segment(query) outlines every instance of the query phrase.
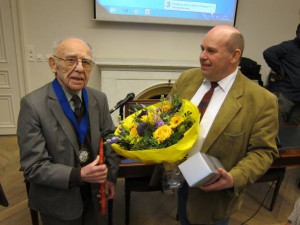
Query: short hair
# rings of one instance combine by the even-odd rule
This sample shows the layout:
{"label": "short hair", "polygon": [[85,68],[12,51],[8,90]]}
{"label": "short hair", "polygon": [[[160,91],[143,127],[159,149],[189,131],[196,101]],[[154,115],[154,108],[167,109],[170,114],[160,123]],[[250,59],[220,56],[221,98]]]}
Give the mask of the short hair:
{"label": "short hair", "polygon": [[76,39],[80,40],[86,44],[87,44],[87,45],[90,49],[92,59],[93,57],[93,49],[91,45],[87,42],[80,38],[76,37],[70,37],[62,39],[55,41],[54,42],[52,48],[53,55],[56,55],[57,53],[58,46],[64,41],[70,39]]}
{"label": "short hair", "polygon": [[230,36],[228,42],[228,49],[230,52],[234,52],[236,49],[240,49],[241,51],[241,55],[242,55],[244,50],[244,46],[245,44],[243,35],[239,32],[233,32]]}

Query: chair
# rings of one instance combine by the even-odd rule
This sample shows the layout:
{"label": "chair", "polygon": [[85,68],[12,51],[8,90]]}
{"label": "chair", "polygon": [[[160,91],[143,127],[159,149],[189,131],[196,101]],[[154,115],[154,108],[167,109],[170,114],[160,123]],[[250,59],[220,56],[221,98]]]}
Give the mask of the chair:
{"label": "chair", "polygon": [[275,188],[274,188],[272,197],[271,202],[268,209],[270,211],[272,211],[276,202],[280,188],[282,182],[284,178],[286,170],[286,168],[270,168],[261,178],[256,181],[256,183],[265,182],[276,182]]}
{"label": "chair", "polygon": [[256,80],[259,85],[263,86],[263,82],[261,78],[262,75],[260,73],[261,65],[260,65],[255,61],[252,60],[252,59],[244,57],[241,57],[241,60],[239,65],[240,67],[241,72],[247,77],[252,80]]}
{"label": "chair", "polygon": [[151,177],[140,177],[136,178],[125,178],[125,224],[128,225],[129,225],[130,217],[130,204],[131,192],[141,192],[160,191],[164,192],[163,191],[162,187],[161,182],[153,186],[151,186]]}
{"label": "chair", "polygon": [[9,206],[9,204],[6,197],[1,184],[0,182],[0,205],[7,207]]}
{"label": "chair", "polygon": [[[276,137],[276,142],[280,153],[284,152],[287,149],[296,149],[300,147],[299,134],[300,136],[300,128],[296,126],[289,124],[281,124],[279,128],[279,133],[277,139]],[[281,159],[283,159],[281,157],[274,161],[274,162],[272,166],[257,182],[257,183],[262,182],[276,182],[276,184],[273,193],[271,202],[269,207],[269,211],[272,211],[276,202],[280,187],[285,175],[286,169],[287,168],[282,165]]]}

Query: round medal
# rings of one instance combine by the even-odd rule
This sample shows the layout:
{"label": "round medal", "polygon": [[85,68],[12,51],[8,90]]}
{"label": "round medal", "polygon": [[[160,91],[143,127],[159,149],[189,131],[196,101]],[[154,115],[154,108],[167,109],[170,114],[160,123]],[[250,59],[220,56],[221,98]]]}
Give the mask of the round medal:
{"label": "round medal", "polygon": [[89,157],[89,153],[87,149],[84,147],[82,147],[79,152],[79,161],[80,163],[84,163],[88,161]]}

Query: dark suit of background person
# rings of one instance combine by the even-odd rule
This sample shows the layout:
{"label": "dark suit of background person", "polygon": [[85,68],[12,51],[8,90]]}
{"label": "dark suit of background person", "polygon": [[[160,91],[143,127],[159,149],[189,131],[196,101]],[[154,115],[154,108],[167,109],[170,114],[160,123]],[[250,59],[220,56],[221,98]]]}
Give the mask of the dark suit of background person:
{"label": "dark suit of background person", "polygon": [[[201,45],[202,51],[200,55],[201,68],[197,68],[184,71],[175,83],[170,95],[178,93],[180,97],[191,100],[197,91],[204,85],[204,81],[218,81],[219,86],[215,90],[213,97],[225,87],[223,81],[227,78],[234,79],[231,87],[227,86],[228,92],[215,117],[201,148],[195,150],[219,158],[226,170],[220,169],[221,178],[213,184],[203,187],[188,188],[186,211],[189,222],[183,222],[185,215],[184,197],[184,188],[179,191],[179,218],[182,224],[217,224],[221,222],[228,223],[229,217],[241,207],[246,185],[254,182],[268,170],[274,159],[279,155],[275,141],[278,130],[278,117],[276,96],[246,77],[237,69],[243,50],[244,42],[241,34],[235,28],[228,26],[217,26],[208,32]],[[216,103],[212,99],[200,123],[200,135],[207,127],[203,126],[203,121],[210,117],[210,105]],[[205,92],[198,99],[197,106]],[[232,73],[237,72],[235,79]]]}
{"label": "dark suit of background person", "polygon": [[296,31],[296,38],[292,40],[282,42],[267,49],[263,53],[264,59],[272,71],[270,74],[275,81],[271,83],[270,90],[278,95],[280,122],[286,122],[300,124],[300,24],[299,24]]}
{"label": "dark suit of background person", "polygon": [[[104,132],[115,129],[110,115],[106,95],[91,88],[86,87],[92,67],[87,69],[88,63],[95,64],[91,60],[91,48],[84,42],[76,37],[59,42],[54,51],[54,55],[49,58],[49,64],[56,77],[54,81],[30,93],[21,100],[21,108],[18,123],[18,141],[20,149],[20,156],[21,166],[26,180],[30,182],[29,207],[40,212],[44,224],[67,225],[98,225],[106,224],[106,218],[100,217],[100,211],[99,200],[96,196],[99,192],[100,183],[106,182],[108,195],[113,198],[115,194],[115,183],[117,178],[118,164],[118,157],[110,147],[105,148],[105,165],[98,165],[98,153],[100,138]],[[76,94],[82,95],[86,106],[84,110],[88,109],[88,126],[83,145],[88,149],[90,156],[87,162],[79,162],[79,153],[81,146],[73,124],[63,111],[57,92],[57,87],[61,92],[62,96],[69,98]],[[88,97],[88,106],[84,95],[84,89]],[[69,101],[65,99],[68,106]]]}

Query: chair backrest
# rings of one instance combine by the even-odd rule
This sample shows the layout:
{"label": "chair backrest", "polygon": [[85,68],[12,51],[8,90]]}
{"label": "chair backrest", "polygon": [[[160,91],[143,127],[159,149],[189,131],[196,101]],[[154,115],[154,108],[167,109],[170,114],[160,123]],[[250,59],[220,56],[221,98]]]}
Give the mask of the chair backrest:
{"label": "chair backrest", "polygon": [[148,106],[156,103],[160,101],[160,99],[135,99],[137,100],[133,100],[126,103],[125,108],[125,117],[129,116],[131,114],[137,110],[141,109],[143,105],[146,106]]}
{"label": "chair backrest", "polygon": [[166,97],[169,93],[171,90],[173,86],[173,82],[172,84],[170,79],[168,83],[163,83],[152,86],[144,90],[140,93],[137,95],[135,99],[160,99],[162,95]]}
{"label": "chair backrest", "polygon": [[299,149],[300,147],[300,138],[299,140],[300,134],[300,126],[293,125],[289,124],[281,124],[279,128],[278,140],[277,141],[279,144],[280,150],[284,151],[286,149]]}
{"label": "chair backrest", "polygon": [[152,86],[146,89],[137,95],[134,100],[130,101],[125,104],[125,117],[129,116],[131,114],[137,110],[141,109],[142,105],[147,106],[154,104],[160,101],[161,97],[162,96],[166,97],[172,89],[173,85],[170,79],[168,83],[163,83]]}

